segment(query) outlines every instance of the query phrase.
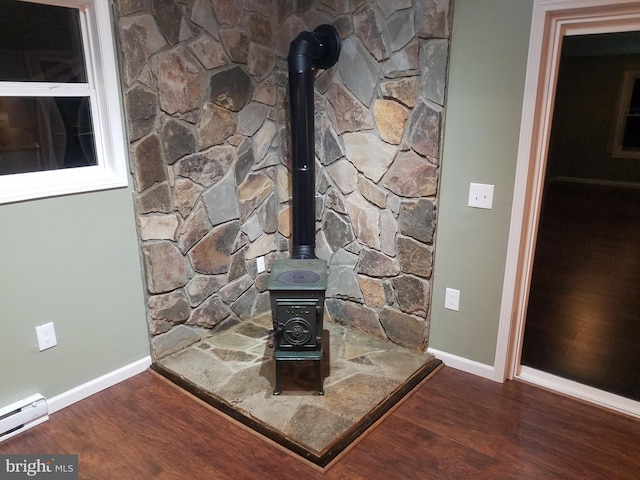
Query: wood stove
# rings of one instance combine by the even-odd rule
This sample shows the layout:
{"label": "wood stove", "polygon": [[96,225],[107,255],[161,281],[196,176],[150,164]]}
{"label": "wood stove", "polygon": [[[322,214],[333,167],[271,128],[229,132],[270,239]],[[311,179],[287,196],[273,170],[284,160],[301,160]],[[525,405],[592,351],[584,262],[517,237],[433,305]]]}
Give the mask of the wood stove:
{"label": "wood stove", "polygon": [[314,77],[316,70],[329,68],[337,62],[340,51],[340,39],[335,27],[328,25],[321,25],[312,32],[301,32],[291,44],[288,56],[291,132],[292,172],[292,259],[276,261],[271,272],[268,286],[270,294],[273,325],[271,341],[274,347],[273,357],[276,364],[275,396],[281,393],[282,362],[308,360],[315,362],[317,388],[318,394],[324,394],[322,383],[322,367],[323,349],[322,342],[324,301],[327,284],[327,262],[315,257],[315,182]]}
{"label": "wood stove", "polygon": [[292,259],[277,261],[272,269],[268,286],[270,293],[271,306],[274,330],[273,329],[274,358],[276,365],[276,374],[274,395],[279,395],[281,391],[283,361],[314,361],[316,377],[316,388],[319,394],[324,394],[322,365],[323,353],[322,336],[325,293],[327,286],[327,262],[319,259]]}

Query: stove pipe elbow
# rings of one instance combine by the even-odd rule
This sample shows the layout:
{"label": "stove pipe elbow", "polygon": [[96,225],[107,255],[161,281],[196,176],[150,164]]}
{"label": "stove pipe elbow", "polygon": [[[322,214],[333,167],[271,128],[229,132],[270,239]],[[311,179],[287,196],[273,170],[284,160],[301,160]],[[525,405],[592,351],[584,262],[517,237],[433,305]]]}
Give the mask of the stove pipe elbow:
{"label": "stove pipe elbow", "polygon": [[292,172],[292,236],[293,240],[292,259],[315,259],[315,164],[314,99],[314,71],[318,68],[324,69],[329,68],[337,62],[340,51],[340,39],[335,27],[328,25],[321,25],[312,32],[302,32],[291,42],[288,57],[291,130]]}
{"label": "stove pipe elbow", "polygon": [[340,38],[335,28],[330,25],[320,25],[312,32],[302,32],[291,42],[288,55],[289,73],[302,73],[317,68],[326,69],[331,67],[337,62],[341,47]]}

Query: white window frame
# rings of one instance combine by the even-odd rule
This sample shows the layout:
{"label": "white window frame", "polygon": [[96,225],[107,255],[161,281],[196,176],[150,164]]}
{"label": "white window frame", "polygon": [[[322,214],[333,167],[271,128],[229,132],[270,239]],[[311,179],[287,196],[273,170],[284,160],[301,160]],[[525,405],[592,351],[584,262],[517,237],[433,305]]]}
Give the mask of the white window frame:
{"label": "white window frame", "polygon": [[0,175],[0,204],[54,196],[124,187],[128,186],[128,179],[123,118],[113,34],[108,0],[26,0],[35,3],[77,8],[79,12],[88,83],[72,84],[54,84],[42,82],[0,82],[0,96],[51,96],[51,90],[55,88],[55,97],[78,96],[89,97],[90,101],[97,161],[97,165],[16,174]]}
{"label": "white window frame", "polygon": [[623,78],[623,82],[618,107],[614,135],[612,157],[617,158],[621,158],[640,159],[640,150],[636,149],[625,149],[623,146],[623,139],[627,119],[629,116],[629,109],[635,81],[640,80],[640,69],[629,69],[624,71]]}

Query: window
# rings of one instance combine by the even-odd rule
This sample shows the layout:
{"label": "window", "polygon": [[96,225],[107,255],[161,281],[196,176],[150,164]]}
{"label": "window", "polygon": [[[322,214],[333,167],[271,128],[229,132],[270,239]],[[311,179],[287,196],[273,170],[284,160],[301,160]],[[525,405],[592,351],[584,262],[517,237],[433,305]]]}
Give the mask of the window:
{"label": "window", "polygon": [[613,157],[620,158],[633,158],[640,159],[640,70],[636,70],[632,71],[628,70],[624,74],[614,138]]}
{"label": "window", "polygon": [[122,118],[108,0],[48,0],[46,4],[26,1],[0,0],[0,203],[126,186],[127,178]]}

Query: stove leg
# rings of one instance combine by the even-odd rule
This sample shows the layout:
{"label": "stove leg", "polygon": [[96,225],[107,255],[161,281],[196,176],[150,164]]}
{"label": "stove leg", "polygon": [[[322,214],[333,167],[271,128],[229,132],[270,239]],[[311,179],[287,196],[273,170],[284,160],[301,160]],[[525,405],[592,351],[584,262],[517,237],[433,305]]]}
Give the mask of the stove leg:
{"label": "stove leg", "polygon": [[323,382],[322,360],[322,358],[319,360],[315,361],[315,363],[317,386],[318,394],[320,395],[324,395]]}
{"label": "stove leg", "polygon": [[273,395],[278,396],[276,395],[280,395],[282,390],[281,385],[281,362],[276,360],[275,363],[275,387],[273,391]]}

